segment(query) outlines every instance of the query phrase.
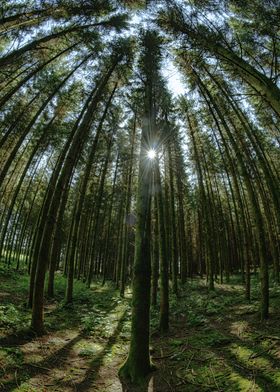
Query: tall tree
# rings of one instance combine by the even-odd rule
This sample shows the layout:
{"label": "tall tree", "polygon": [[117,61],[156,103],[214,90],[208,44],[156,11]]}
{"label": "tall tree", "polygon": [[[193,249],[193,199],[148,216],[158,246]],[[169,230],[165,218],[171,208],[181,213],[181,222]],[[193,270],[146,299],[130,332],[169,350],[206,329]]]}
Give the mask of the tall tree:
{"label": "tall tree", "polygon": [[151,238],[151,214],[152,166],[147,157],[147,152],[152,148],[155,137],[155,118],[153,97],[155,88],[154,83],[158,70],[160,56],[158,35],[153,31],[148,30],[144,33],[142,38],[143,52],[141,60],[141,67],[144,85],[144,107],[142,117],[142,128],[138,178],[136,230],[132,288],[133,292],[132,299],[131,339],[128,357],[124,364],[120,370],[120,375],[134,382],[139,383],[153,368],[151,364],[149,348],[150,336],[150,304],[151,282],[151,251],[150,246]]}

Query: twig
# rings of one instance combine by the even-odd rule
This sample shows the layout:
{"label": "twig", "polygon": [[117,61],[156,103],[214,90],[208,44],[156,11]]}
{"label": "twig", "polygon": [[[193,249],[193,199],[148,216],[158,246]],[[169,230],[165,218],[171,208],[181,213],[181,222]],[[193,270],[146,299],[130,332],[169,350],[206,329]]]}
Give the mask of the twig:
{"label": "twig", "polygon": [[15,370],[15,375],[14,373],[15,376],[15,380],[18,388],[19,386],[17,376],[17,370]]}
{"label": "twig", "polygon": [[250,355],[248,359],[253,359],[258,357],[265,353],[266,353],[272,349],[274,347],[272,346],[258,353],[253,353]]}
{"label": "twig", "polygon": [[186,369],[187,371],[193,358],[194,357],[194,353],[193,353],[190,358],[187,365]]}
{"label": "twig", "polygon": [[152,357],[153,359],[158,360],[167,358],[172,356],[175,352],[175,351],[171,353],[166,355],[157,357],[153,356]]}
{"label": "twig", "polygon": [[167,379],[165,379],[162,375],[161,377],[166,383],[169,387],[172,392],[175,391],[172,386]]}
{"label": "twig", "polygon": [[51,369],[38,365],[30,363],[28,363],[27,366],[35,367],[36,368],[43,369],[48,371],[52,370]]}
{"label": "twig", "polygon": [[218,390],[219,392],[220,390],[220,389],[215,376],[213,371],[211,361],[210,364],[210,369],[212,376],[214,380],[214,384],[215,383]]}
{"label": "twig", "polygon": [[278,340],[280,340],[280,337],[276,336],[263,336],[269,339]]}
{"label": "twig", "polygon": [[[153,359],[157,360],[164,359],[170,357],[171,357],[175,354],[177,355],[183,353],[187,348],[188,350],[189,346],[185,346],[178,352],[175,350],[171,353],[164,355],[159,356],[161,357],[154,357],[153,355]],[[161,348],[161,350],[161,355],[163,352]]]}
{"label": "twig", "polygon": [[177,375],[176,376],[177,378],[183,381],[181,382],[185,384],[188,383],[189,383],[195,386],[204,387],[211,388],[211,385],[199,383],[197,383],[194,381],[193,381],[190,379],[187,380],[182,377],[181,377]]}

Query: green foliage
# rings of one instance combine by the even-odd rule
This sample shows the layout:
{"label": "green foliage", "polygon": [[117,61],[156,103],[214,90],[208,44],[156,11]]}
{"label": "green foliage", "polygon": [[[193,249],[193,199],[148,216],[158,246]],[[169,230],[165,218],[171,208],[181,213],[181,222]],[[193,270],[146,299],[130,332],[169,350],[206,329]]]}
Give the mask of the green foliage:
{"label": "green foliage", "polygon": [[174,339],[170,341],[170,345],[174,347],[179,347],[186,343],[186,341],[182,339]]}
{"label": "green foliage", "polygon": [[23,383],[14,391],[19,392],[44,392],[44,389],[43,388],[39,388],[39,390],[37,386],[36,387],[32,387],[29,383]]}
{"label": "green foliage", "polygon": [[[28,291],[28,277],[20,272],[16,272],[12,270],[7,270],[4,266],[0,266],[0,271],[1,287],[3,292],[3,296],[2,303],[0,306],[0,330],[12,333],[22,330],[27,329],[30,319],[30,315],[28,309],[26,309],[24,302],[25,300],[24,295],[28,296],[27,295]],[[12,302],[16,301],[16,303]]]}
{"label": "green foliage", "polygon": [[2,350],[2,355],[9,357],[8,364],[9,365],[15,364],[18,365],[22,364],[23,360],[24,357],[22,352],[19,348],[15,347],[10,347],[12,348],[7,347],[7,348],[0,349]]}
{"label": "green foliage", "polygon": [[[263,385],[271,385],[276,391],[279,386],[279,372],[273,368],[273,357],[277,352],[279,337],[278,322],[262,325],[257,322],[257,298],[249,305],[244,298],[242,285],[217,285],[215,292],[209,292],[205,286],[205,282],[195,279],[181,288],[181,299],[171,295],[171,334],[163,338],[152,337],[152,355],[167,361],[163,377],[170,377],[170,383],[188,385],[189,392],[200,391],[205,392],[217,390],[225,390],[230,392],[245,391],[251,388],[255,380],[260,392]],[[53,339],[63,331],[63,335],[69,336],[65,343],[71,342],[71,336],[82,335],[73,348],[80,366],[84,367],[90,364],[94,367],[109,366],[124,357],[130,337],[130,313],[126,312],[131,301],[120,299],[113,285],[107,284],[103,287],[96,283],[88,290],[82,282],[77,282],[74,303],[69,307],[54,301],[46,303],[46,320],[49,331],[49,338]],[[27,277],[14,271],[6,272],[2,267],[1,275],[5,288],[5,292],[10,295],[8,304],[1,305],[1,320],[5,321],[5,335],[9,330],[17,332],[24,326],[24,320],[30,312],[20,305],[16,294],[19,287],[27,291]],[[28,381],[30,377],[25,367],[26,356],[27,352],[19,347],[6,346],[0,349],[1,378],[17,370],[19,387],[15,390],[32,391],[32,383]],[[33,348],[27,361],[40,368],[40,360],[49,349],[40,347],[35,339],[31,344]],[[56,284],[56,299],[64,299],[65,278],[58,273]],[[279,307],[279,288],[275,285],[272,289],[272,308],[277,314]],[[153,309],[151,313],[153,332],[158,328],[158,309]],[[232,281],[240,283],[240,277],[232,277]],[[252,284],[256,285],[257,281],[254,277]],[[215,311],[215,305],[219,311]]]}
{"label": "green foliage", "polygon": [[11,304],[3,306],[0,306],[0,328],[9,328],[22,327],[23,323],[22,316],[19,311],[14,305]]}
{"label": "green foliage", "polygon": [[95,355],[96,355],[96,350],[92,349],[85,348],[83,349],[79,352],[79,356],[84,357],[91,357]]}
{"label": "green foliage", "polygon": [[193,327],[203,325],[208,321],[203,316],[191,311],[191,309],[188,313],[188,324]]}
{"label": "green foliage", "polygon": [[[107,301],[106,296],[103,300],[96,304],[81,317],[81,327],[84,332],[88,334],[94,333],[98,333],[101,337],[108,338],[112,334],[114,327],[114,322],[122,313],[124,309],[122,304],[122,300],[116,297],[111,297],[107,299],[110,301]],[[114,309],[108,316],[108,308]]]}

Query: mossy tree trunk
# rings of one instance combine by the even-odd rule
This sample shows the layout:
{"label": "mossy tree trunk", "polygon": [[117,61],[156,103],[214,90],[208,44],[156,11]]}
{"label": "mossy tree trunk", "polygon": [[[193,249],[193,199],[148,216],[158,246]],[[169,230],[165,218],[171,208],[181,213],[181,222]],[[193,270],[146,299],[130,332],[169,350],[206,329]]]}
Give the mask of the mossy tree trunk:
{"label": "mossy tree trunk", "polygon": [[141,141],[141,145],[139,169],[139,177],[137,199],[137,217],[135,243],[135,252],[133,272],[132,293],[131,342],[128,357],[126,361],[120,370],[120,376],[127,378],[136,383],[140,383],[143,379],[152,369],[149,350],[150,332],[150,303],[151,281],[151,253],[150,249],[151,223],[151,169],[147,171],[147,160],[146,156],[147,146],[147,129],[143,128]]}
{"label": "mossy tree trunk", "polygon": [[131,340],[128,357],[119,372],[120,376],[129,379],[135,383],[141,383],[146,375],[152,371],[153,367],[150,360],[149,346],[150,336],[150,312],[151,290],[151,204],[152,182],[152,165],[147,156],[147,152],[152,148],[156,138],[154,101],[155,95],[155,83],[157,79],[160,55],[159,40],[157,33],[148,30],[143,35],[143,54],[141,60],[141,66],[143,71],[144,89],[144,109],[142,115],[142,128],[140,152],[138,178],[136,230],[135,237],[135,251],[133,271],[132,290]]}

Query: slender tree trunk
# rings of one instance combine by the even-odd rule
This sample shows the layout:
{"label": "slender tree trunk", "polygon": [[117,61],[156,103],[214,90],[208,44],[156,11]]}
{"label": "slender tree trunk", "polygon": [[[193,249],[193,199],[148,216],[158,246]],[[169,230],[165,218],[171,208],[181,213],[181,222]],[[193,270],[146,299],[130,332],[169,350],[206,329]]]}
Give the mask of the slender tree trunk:
{"label": "slender tree trunk", "polygon": [[166,234],[164,214],[164,207],[160,176],[159,163],[156,158],[155,167],[155,180],[156,198],[158,214],[159,230],[159,238],[160,260],[160,318],[159,323],[160,331],[163,333],[167,332],[169,328],[169,275],[168,270],[169,270],[167,253],[166,248]]}
{"label": "slender tree trunk", "polygon": [[153,232],[153,236],[154,242],[153,240],[152,255],[152,278],[151,299],[151,303],[154,308],[157,304],[158,283],[159,275],[159,230],[158,213],[157,204],[155,200],[154,205],[154,219]]}
{"label": "slender tree trunk", "polygon": [[131,141],[130,158],[128,170],[127,189],[126,196],[125,209],[125,213],[124,232],[122,249],[120,279],[120,294],[123,298],[124,294],[126,281],[127,268],[128,260],[128,246],[129,224],[128,219],[130,211],[131,201],[132,184],[132,180],[134,157],[135,139],[136,129],[137,113],[134,114],[134,119],[132,131]]}
{"label": "slender tree trunk", "polygon": [[177,281],[178,269],[178,253],[177,230],[176,231],[177,224],[176,220],[175,199],[174,182],[173,165],[171,147],[169,142],[168,147],[168,156],[169,170],[170,192],[170,204],[171,212],[170,216],[171,220],[171,235],[172,257],[172,290],[177,297],[178,293],[178,285]]}

